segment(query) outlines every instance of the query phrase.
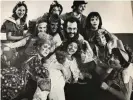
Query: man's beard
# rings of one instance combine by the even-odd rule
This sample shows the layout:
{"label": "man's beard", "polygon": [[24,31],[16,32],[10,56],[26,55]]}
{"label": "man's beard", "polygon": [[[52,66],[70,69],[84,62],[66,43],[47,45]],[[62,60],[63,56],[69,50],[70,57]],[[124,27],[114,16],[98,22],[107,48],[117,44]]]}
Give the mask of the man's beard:
{"label": "man's beard", "polygon": [[77,34],[78,33],[67,32],[69,38],[74,38]]}

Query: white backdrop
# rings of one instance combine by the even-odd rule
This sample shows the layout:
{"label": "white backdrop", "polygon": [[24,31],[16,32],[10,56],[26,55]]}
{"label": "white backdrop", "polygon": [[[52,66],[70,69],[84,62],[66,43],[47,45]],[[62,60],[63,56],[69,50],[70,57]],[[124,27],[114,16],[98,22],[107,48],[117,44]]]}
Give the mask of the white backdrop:
{"label": "white backdrop", "polygon": [[[107,29],[109,32],[118,33],[133,33],[133,19],[131,5],[131,1],[88,1],[88,3],[84,12],[84,16],[85,14],[86,16],[92,11],[98,11],[102,17],[103,23],[103,27]],[[50,5],[52,1],[26,1],[26,3],[28,7],[28,20],[38,18],[36,17],[42,16],[44,12],[48,12]],[[18,2],[16,1],[1,1],[1,23],[3,23],[4,19],[11,16],[12,14],[12,10],[15,5]],[[61,1],[59,0],[63,7],[63,13],[68,12],[72,11],[71,6],[73,2],[74,1]]]}

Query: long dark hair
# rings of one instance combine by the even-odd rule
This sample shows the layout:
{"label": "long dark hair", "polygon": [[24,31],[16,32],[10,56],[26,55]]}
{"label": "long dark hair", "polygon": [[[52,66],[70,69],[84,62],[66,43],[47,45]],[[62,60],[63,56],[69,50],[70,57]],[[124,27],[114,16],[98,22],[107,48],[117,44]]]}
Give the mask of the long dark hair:
{"label": "long dark hair", "polygon": [[92,27],[91,23],[90,22],[91,18],[95,16],[99,18],[99,24],[98,28],[99,30],[102,26],[102,19],[99,13],[97,12],[90,12],[87,17],[86,22],[86,24],[85,28],[87,29],[91,29]]}
{"label": "long dark hair", "polygon": [[18,18],[18,17],[16,13],[17,8],[23,6],[25,7],[25,16],[24,14],[23,18],[21,18],[22,23],[23,22],[26,22],[27,14],[28,10],[27,6],[24,2],[23,0],[22,2],[18,2],[14,8],[13,9],[13,13],[12,17],[14,17],[16,21]]}

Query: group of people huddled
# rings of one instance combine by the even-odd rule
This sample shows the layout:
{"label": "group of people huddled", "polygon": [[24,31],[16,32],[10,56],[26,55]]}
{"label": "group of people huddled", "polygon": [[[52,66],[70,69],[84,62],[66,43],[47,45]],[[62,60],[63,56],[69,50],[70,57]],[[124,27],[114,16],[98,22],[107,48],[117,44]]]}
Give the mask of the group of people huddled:
{"label": "group of people huddled", "polygon": [[133,81],[133,54],[132,50],[113,34],[108,32],[107,30],[102,27],[102,18],[98,12],[90,12],[87,17],[82,13],[85,9],[87,2],[83,1],[73,1],[72,11],[64,14],[62,14],[63,8],[61,4],[57,1],[53,1],[49,8],[49,12],[40,17],[36,19],[30,20],[27,27],[26,21],[28,14],[28,8],[25,2],[18,2],[13,10],[13,15],[7,19],[5,21],[1,27],[1,34],[6,33],[7,40],[1,40],[1,99],[4,100],[70,100],[131,100],[132,89]]}

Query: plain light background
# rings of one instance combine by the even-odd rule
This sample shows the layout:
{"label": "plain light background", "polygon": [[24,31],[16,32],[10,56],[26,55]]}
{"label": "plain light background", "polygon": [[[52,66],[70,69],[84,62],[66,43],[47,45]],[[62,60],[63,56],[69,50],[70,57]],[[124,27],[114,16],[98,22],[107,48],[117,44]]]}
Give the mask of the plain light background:
{"label": "plain light background", "polygon": [[[109,31],[109,32],[114,33],[133,33],[133,19],[131,5],[131,1],[88,1],[88,3],[84,12],[82,13],[87,16],[91,11],[95,11],[99,12],[102,18],[103,22],[103,27]],[[28,16],[27,23],[28,21],[29,20],[36,19],[38,17],[43,15],[44,13],[49,11],[50,4],[53,2],[51,0],[49,1],[26,1],[25,3],[27,4],[28,8]],[[12,15],[12,11],[14,7],[18,1],[1,1],[1,25],[4,21],[4,20]],[[72,11],[71,7],[73,2],[72,0],[70,1],[61,1],[59,0],[59,3],[62,4],[63,8],[63,12],[62,13],[68,12]]]}

